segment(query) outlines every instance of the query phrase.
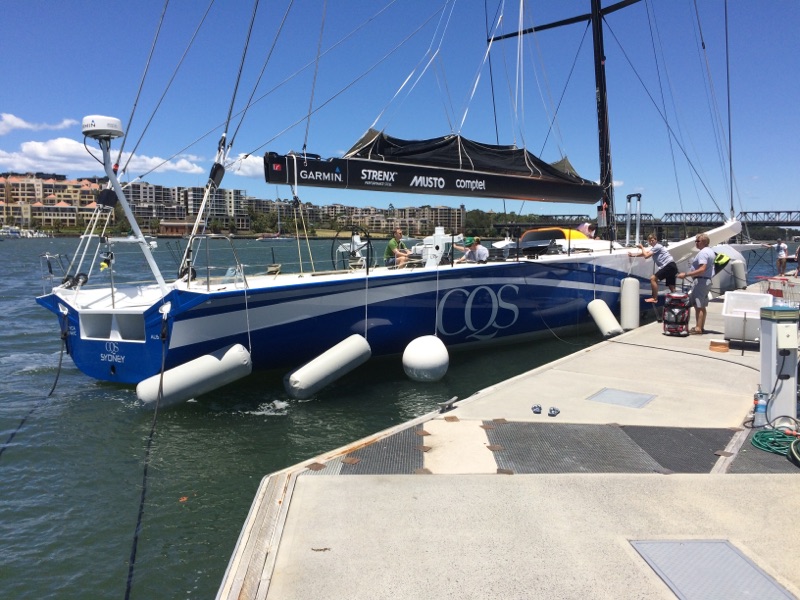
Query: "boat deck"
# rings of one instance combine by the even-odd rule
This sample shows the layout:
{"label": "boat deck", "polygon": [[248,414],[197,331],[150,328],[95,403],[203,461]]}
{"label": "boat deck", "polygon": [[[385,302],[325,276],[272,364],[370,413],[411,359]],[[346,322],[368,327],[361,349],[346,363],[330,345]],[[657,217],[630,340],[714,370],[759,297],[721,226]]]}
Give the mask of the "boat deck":
{"label": "boat deck", "polygon": [[218,594],[219,599],[542,598],[800,598],[800,539],[794,519],[800,514],[799,469],[782,457],[751,446],[752,430],[744,426],[760,379],[759,345],[731,343],[729,352],[711,351],[723,338],[722,302],[709,305],[706,336],[666,337],[654,322],[481,391],[441,413],[430,414],[263,478]]}

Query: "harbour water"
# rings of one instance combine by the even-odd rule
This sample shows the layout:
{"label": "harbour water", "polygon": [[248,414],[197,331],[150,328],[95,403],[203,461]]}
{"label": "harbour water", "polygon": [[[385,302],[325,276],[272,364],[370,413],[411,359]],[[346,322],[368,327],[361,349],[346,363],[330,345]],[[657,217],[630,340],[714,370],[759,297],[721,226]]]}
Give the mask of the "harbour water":
{"label": "harbour water", "polygon": [[[132,598],[213,598],[261,478],[271,472],[436,409],[437,404],[454,396],[465,397],[491,384],[596,343],[601,338],[593,332],[484,351],[452,354],[448,373],[442,381],[430,384],[413,383],[405,376],[399,358],[371,362],[306,401],[289,400],[283,388],[282,373],[260,373],[193,402],[159,412],[146,482],[146,498],[133,575],[129,583],[129,567],[143,483],[143,462],[154,413],[137,404],[134,388],[96,382],[79,373],[66,355],[59,370],[60,342],[57,321],[33,301],[42,290],[38,258],[41,253],[73,253],[75,239],[6,240],[0,247],[3,281],[0,305],[3,314],[0,347],[0,588],[6,598],[120,598],[129,590]],[[261,262],[281,262],[281,253],[291,252],[285,241],[274,251],[269,242],[242,242],[244,260],[261,253]],[[749,277],[774,274],[769,250],[764,250]],[[330,242],[314,242],[313,253],[330,264]],[[175,251],[159,240],[159,260],[168,262]],[[54,392],[47,396],[58,376]]]}

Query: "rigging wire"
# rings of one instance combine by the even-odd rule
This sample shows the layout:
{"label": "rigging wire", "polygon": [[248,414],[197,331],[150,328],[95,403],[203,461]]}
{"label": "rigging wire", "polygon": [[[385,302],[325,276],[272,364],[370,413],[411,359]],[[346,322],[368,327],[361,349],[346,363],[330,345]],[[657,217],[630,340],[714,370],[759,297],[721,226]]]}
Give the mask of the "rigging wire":
{"label": "rigging wire", "polygon": [[[504,69],[506,85],[508,86],[508,97],[513,99],[513,91],[510,85],[512,79],[509,74],[509,62],[505,52],[501,52],[502,64]],[[517,146],[517,140],[518,128],[512,126],[511,131],[511,143],[513,146]],[[495,20],[501,20],[504,14],[504,2],[502,4],[503,10],[499,10],[496,14]],[[495,125],[497,142],[499,145],[499,135],[498,131],[496,109],[495,110]],[[524,199],[520,204],[519,215],[523,214],[522,210],[525,204]],[[494,105],[494,86],[492,83],[492,91],[493,107]],[[514,123],[518,120],[515,114],[512,120]],[[506,212],[505,198],[504,201],[504,212]],[[503,44],[499,47],[503,48]]]}
{"label": "rigging wire", "polygon": [[[253,8],[246,38],[234,87],[232,94],[225,126],[220,144],[225,140],[232,117],[236,98],[241,80],[242,75],[257,14],[259,4],[259,0],[254,0]],[[232,136],[225,151],[226,157],[234,141],[234,136]],[[244,115],[244,110],[240,114]]]}
{"label": "rigging wire", "polygon": [[[499,132],[497,108],[494,86],[493,64],[491,58],[488,60],[490,88],[490,95],[492,106],[492,110],[495,132],[495,139],[497,144],[499,144]],[[485,34],[488,39],[489,31],[491,28],[488,13],[488,0],[484,0]],[[506,198],[503,198],[503,213],[507,214],[506,202]],[[498,5],[498,9],[492,22],[497,21],[501,5]]]}
{"label": "rigging wire", "polygon": [[[646,7],[651,44],[655,65],[663,113],[665,116],[667,112],[664,90],[664,84],[662,80],[656,48],[656,38],[661,48],[661,40],[655,20],[655,15],[651,13],[651,6],[650,2],[646,2]],[[684,207],[674,148],[671,136],[667,133],[667,137],[678,199],[681,212],[684,213]],[[665,67],[665,75],[669,84],[669,75]]]}
{"label": "rigging wire", "polygon": [[313,104],[319,68],[321,50],[327,12],[327,0],[324,0],[323,5],[319,36],[318,40],[314,71],[312,79],[311,91],[309,99],[308,113],[306,119],[306,126],[304,139],[302,149],[303,154],[306,155],[307,144],[309,133]]}
{"label": "rigging wire", "polygon": [[[455,6],[455,2],[449,1],[445,3],[451,7],[447,12],[443,6],[441,13],[440,18],[426,52],[423,56],[429,54],[433,45],[433,40],[437,38],[440,40],[436,51],[432,54],[429,62],[433,67],[435,74],[435,79],[439,88],[445,116],[450,131],[456,133],[456,128],[454,124],[456,112],[454,108],[443,64],[439,59],[441,46],[445,33],[449,27],[450,22]],[[444,20],[446,15],[446,24],[442,25]],[[421,78],[425,71],[418,76]]]}
{"label": "rigging wire", "polygon": [[[201,224],[205,232],[211,212],[211,196],[218,190],[225,173],[225,166],[233,141],[233,137],[227,142],[228,132],[232,118],[236,99],[241,79],[258,10],[259,0],[254,0],[252,12],[236,78],[223,131],[217,146],[217,152],[207,180],[203,197],[190,235],[190,239],[196,236]],[[190,275],[191,272],[192,244],[187,244],[186,250],[181,263],[183,271],[184,265]]]}
{"label": "rigging wire", "polygon": [[[505,84],[507,88],[507,95],[509,99],[513,97],[513,90],[511,86],[511,82],[513,79],[510,74],[509,60],[506,51],[501,52],[504,77]],[[512,114],[512,126],[509,133],[511,137],[511,143],[516,146],[517,144],[517,138],[518,130],[513,124],[517,121],[516,116]],[[501,45],[500,48],[505,48],[505,45]],[[512,106],[512,112],[513,114],[513,104]]]}
{"label": "rigging wire", "polygon": [[[155,49],[164,20],[165,15],[169,4],[169,0],[165,0],[159,21],[141,79],[137,93],[133,104],[128,122],[128,131],[130,129],[138,103]],[[118,164],[121,158],[127,136],[127,132],[123,137],[117,159],[116,164]]]}
{"label": "rigging wire", "polygon": [[[424,22],[422,25],[369,67],[360,75],[331,96],[324,102],[316,107],[311,114],[316,114],[339,96],[352,87],[359,81],[365,77],[385,61],[421,29],[425,24]],[[262,144],[248,152],[246,156],[257,152],[267,145],[304,121],[306,117],[304,116],[287,126]],[[433,18],[429,16],[428,21]],[[381,117],[379,116],[375,123]]]}
{"label": "rigging wire", "polygon": [[[385,55],[383,59],[370,68],[370,71],[376,67],[381,62],[415,35],[435,16],[441,12],[440,19],[429,46],[425,53],[401,84],[399,88],[385,106],[379,113],[369,128],[375,128],[377,123],[412,79],[414,79],[414,82],[406,93],[406,97],[408,97],[427,70],[436,58],[440,50],[443,34],[438,33],[444,17],[444,9],[436,11],[415,30]],[[432,53],[431,49],[437,36],[440,38],[439,45]],[[415,78],[415,73],[424,60],[425,64],[420,73]],[[425,56],[430,57],[425,61]],[[444,26],[445,31],[448,28]]]}
{"label": "rigging wire", "polygon": [[[314,115],[336,98],[363,78],[384,62],[423,28],[439,11],[436,11],[408,36],[370,67],[365,72],[312,111]],[[149,175],[206,138],[225,125],[224,123],[219,123],[187,144],[171,155],[137,177],[137,179],[142,179]],[[234,118],[244,114],[248,109],[262,101],[314,64],[314,61],[309,61],[258,97],[248,102],[245,108],[235,113]],[[235,160],[226,163],[226,168],[244,160],[304,121],[306,116],[292,123],[260,145],[247,152],[243,153]],[[330,47],[324,52],[323,56],[331,52],[352,37],[389,8],[397,0],[393,0],[390,4],[380,10]]]}
{"label": "rigging wire", "polygon": [[[161,96],[155,106],[133,149],[130,153],[122,171],[127,173],[127,168],[137,151],[143,139],[174,81],[185,59],[208,15],[213,5],[215,0],[210,0],[209,4],[196,28],[163,91]],[[121,160],[125,139],[124,139],[118,154],[117,163]],[[133,118],[133,114],[131,114],[131,121],[129,121],[128,127],[130,130],[130,124]],[[141,83],[144,84],[144,76]]]}
{"label": "rigging wire", "polygon": [[[497,104],[494,89],[494,82],[493,65],[491,58],[488,62],[490,87],[490,96],[492,104],[492,109],[495,132],[495,139],[497,144],[499,144],[499,130]],[[494,28],[490,24],[488,9],[488,0],[484,0],[485,34],[488,40],[489,35],[489,31]],[[491,21],[491,23],[495,23],[499,18],[503,4],[504,3],[500,3],[494,17]],[[505,204],[505,199],[502,200]]]}
{"label": "rigging wire", "polygon": [[[302,203],[298,195],[295,194],[293,189],[293,214],[295,222],[295,235],[298,245],[298,256],[300,256],[300,241],[301,237],[304,239],[309,257],[312,272],[316,271],[313,254],[311,250],[310,242],[306,223]],[[298,229],[298,213],[299,215],[299,219],[302,229],[302,237],[300,234],[300,229]]]}
{"label": "rigging wire", "polygon": [[[524,79],[523,62],[524,48],[522,35],[518,35],[517,38],[515,61],[515,84],[513,101],[515,117],[515,121],[519,128],[519,133],[523,148],[527,148],[524,126],[524,104],[522,99],[524,98]],[[519,6],[517,26],[517,32],[523,32],[523,0],[519,0]],[[522,123],[521,127],[518,126]]]}
{"label": "rigging wire", "polygon": [[730,189],[730,216],[732,219],[734,215],[733,196],[733,168],[732,145],[731,100],[730,77],[730,62],[729,39],[728,2],[725,0],[725,40],[726,70],[727,94],[728,144],[729,175],[731,184]]}
{"label": "rigging wire", "polygon": [[698,179],[714,205],[720,212],[722,212],[713,195],[690,158],[688,153],[673,129],[670,125],[666,117],[662,112],[640,75],[634,66],[630,58],[622,46],[613,29],[606,22],[606,27],[612,36],[635,76],[641,84],[646,95],[653,105],[664,123],[669,133],[673,138],[676,144],[686,159],[691,170],[697,175]]}
{"label": "rigging wire", "polygon": [[[698,8],[695,2],[694,20],[693,24],[696,28],[696,35],[699,36],[699,52],[702,56],[704,60],[704,71],[706,86],[706,100],[709,113],[711,116],[713,124],[712,130],[714,135],[714,140],[720,160],[720,171],[725,172],[724,164],[726,153],[724,139],[727,137],[719,115],[718,102],[707,51],[707,47],[703,31]],[[726,188],[728,183],[726,180]]]}
{"label": "rigging wire", "polygon": [[[462,118],[457,131],[460,135],[467,117],[470,105],[480,82],[480,78],[482,69],[489,61],[489,56],[492,45],[492,42],[490,41],[484,54],[483,59],[477,69],[472,88],[463,113]],[[494,31],[496,32],[502,21],[498,18]],[[491,40],[494,39],[494,35],[492,35]]]}
{"label": "rigging wire", "polygon": [[232,136],[231,144],[236,137],[244,121],[244,117],[246,113],[253,104],[253,99],[263,77],[267,67],[270,61],[287,20],[291,9],[295,0],[291,0],[287,6],[280,24],[276,33],[269,51],[265,59],[258,77],[252,88],[250,95],[243,109],[236,114],[237,117],[242,115]]}
{"label": "rigging wire", "polygon": [[[551,120],[541,149],[539,153],[540,157],[544,153],[547,142],[549,138],[550,134],[554,127],[558,130],[558,113],[566,95],[566,92],[576,68],[577,64],[583,45],[590,30],[590,23],[587,22],[584,32],[576,52],[568,75],[561,94],[557,103]],[[566,156],[563,147],[563,142],[559,142],[559,150],[562,157]],[[561,138],[560,132],[556,131],[559,139]]]}
{"label": "rigging wire", "polygon": [[[379,65],[386,60],[415,35],[440,11],[438,9],[415,30],[360,76],[311,112],[315,114],[334,99],[372,71]],[[239,117],[252,107],[265,99],[294,79],[315,63],[313,61],[309,61],[256,98],[252,99],[255,94],[255,89],[251,95],[251,99],[244,108],[233,114],[234,117]],[[135,179],[143,179],[202,141],[224,126],[226,123],[219,123],[140,175]],[[391,7],[398,0],[393,0],[360,24],[323,52],[323,57],[340,46],[354,36]],[[303,117],[282,130],[262,144],[248,152],[242,154],[235,160],[225,163],[226,168],[244,160],[301,123],[307,117]],[[238,130],[238,126],[234,136]]]}

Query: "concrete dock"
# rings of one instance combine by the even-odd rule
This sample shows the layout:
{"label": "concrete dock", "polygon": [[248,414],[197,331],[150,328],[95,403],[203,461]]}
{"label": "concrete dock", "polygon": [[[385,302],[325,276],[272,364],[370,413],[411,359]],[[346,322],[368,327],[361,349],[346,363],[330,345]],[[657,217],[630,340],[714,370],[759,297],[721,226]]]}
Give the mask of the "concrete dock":
{"label": "concrete dock", "polygon": [[705,335],[663,336],[660,323],[651,323],[481,391],[441,413],[430,414],[266,477],[261,483],[217,596],[221,599],[548,598],[685,598],[689,599],[800,598],[800,470],[782,456],[754,448],[748,416],[760,378],[759,345],[732,343],[724,353],[722,301],[710,303]]}

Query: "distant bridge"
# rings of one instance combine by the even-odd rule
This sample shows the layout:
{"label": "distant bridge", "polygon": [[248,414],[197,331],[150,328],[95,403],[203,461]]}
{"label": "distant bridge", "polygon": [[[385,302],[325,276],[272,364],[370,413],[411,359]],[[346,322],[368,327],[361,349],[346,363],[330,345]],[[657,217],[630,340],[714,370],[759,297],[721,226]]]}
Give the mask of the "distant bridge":
{"label": "distant bridge", "polygon": [[[642,213],[640,223],[643,228],[652,229],[660,227],[688,226],[701,227],[713,227],[721,225],[727,220],[727,216],[721,212],[677,212],[673,213],[665,213],[660,219],[651,214]],[[736,219],[747,225],[755,226],[800,227],[800,211],[744,211],[736,215]],[[576,226],[584,222],[596,220],[588,215],[542,215],[535,222],[517,223],[498,223],[494,225],[496,230],[501,231],[517,227],[524,229],[533,227],[552,226]],[[616,220],[618,227],[626,225],[627,215],[617,213]],[[632,227],[635,227],[635,214],[632,218]]]}

